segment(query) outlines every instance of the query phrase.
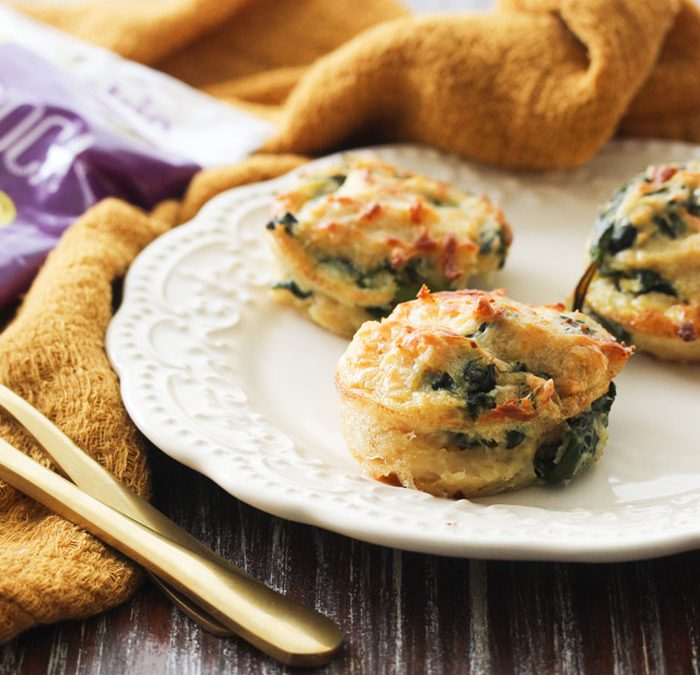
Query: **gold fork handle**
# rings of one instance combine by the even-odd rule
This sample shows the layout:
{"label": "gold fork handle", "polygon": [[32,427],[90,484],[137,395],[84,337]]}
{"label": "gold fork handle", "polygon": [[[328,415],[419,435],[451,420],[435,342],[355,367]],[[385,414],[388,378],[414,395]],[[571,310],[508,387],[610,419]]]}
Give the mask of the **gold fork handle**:
{"label": "gold fork handle", "polygon": [[309,608],[303,607],[244,574],[238,574],[146,527],[88,495],[73,484],[33,460],[0,438],[0,477],[19,490],[98,537],[164,580],[234,632],[271,656],[286,664],[296,666],[317,666],[330,662],[342,645],[342,635],[333,622]]}

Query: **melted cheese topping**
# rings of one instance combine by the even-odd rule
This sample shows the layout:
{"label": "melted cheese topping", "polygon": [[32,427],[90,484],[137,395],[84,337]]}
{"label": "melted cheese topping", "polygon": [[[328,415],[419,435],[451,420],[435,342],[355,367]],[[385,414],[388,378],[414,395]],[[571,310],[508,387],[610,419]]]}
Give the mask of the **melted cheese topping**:
{"label": "melted cheese topping", "polygon": [[[531,420],[539,416],[565,418],[578,414],[604,393],[631,353],[592,319],[581,313],[564,312],[561,305],[542,307],[518,303],[506,298],[501,292],[462,291],[431,294],[424,290],[417,300],[401,304],[384,321],[364,323],[338,365],[337,383],[342,390],[356,396],[370,397],[385,407],[411,415],[430,409],[435,427],[473,422],[477,427]],[[464,405],[472,393],[476,406]]]}
{"label": "melted cheese topping", "polygon": [[431,294],[423,288],[417,300],[400,304],[384,321],[363,323],[337,366],[336,382],[341,398],[341,426],[350,451],[373,477],[445,497],[476,496],[512,489],[536,482],[566,483],[600,456],[607,438],[607,416],[615,394],[611,382],[631,353],[594,321],[581,313],[565,312],[562,305],[540,307],[513,302],[499,292],[459,291]]}
{"label": "melted cheese topping", "polygon": [[345,165],[328,168],[304,177],[293,190],[277,197],[272,208],[273,221],[268,227],[271,243],[284,275],[283,286],[293,280],[301,292],[326,296],[338,304],[337,309],[362,307],[370,312],[361,318],[387,314],[395,304],[414,297],[423,282],[437,289],[463,288],[474,275],[487,273],[502,266],[512,239],[511,231],[501,210],[483,196],[467,194],[447,184],[399,169],[378,160],[350,158]]}

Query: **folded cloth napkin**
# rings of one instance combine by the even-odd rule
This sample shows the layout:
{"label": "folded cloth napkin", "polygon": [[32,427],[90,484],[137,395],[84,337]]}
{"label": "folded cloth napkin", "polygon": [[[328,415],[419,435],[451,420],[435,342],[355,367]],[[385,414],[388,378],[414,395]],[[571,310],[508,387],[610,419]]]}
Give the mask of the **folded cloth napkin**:
{"label": "folded cloth napkin", "polygon": [[[112,284],[124,274],[131,260],[150,241],[196,210],[216,193],[241,184],[269,179],[301,164],[303,158],[281,155],[272,157],[260,155],[233,168],[202,171],[194,180],[183,203],[165,202],[149,215],[116,199],[102,201],[71,226],[44,265],[12,323],[0,334],[0,381],[25,398],[61,427],[71,438],[138,494],[148,494],[148,475],[142,438],[131,424],[122,405],[117,380],[104,351],[104,335],[112,313]],[[0,480],[0,643],[32,625],[91,615],[124,601],[136,587],[139,578],[134,567],[81,529],[51,513]],[[0,415],[0,436],[46,465],[51,465],[44,452],[5,414]]]}
{"label": "folded cloth napkin", "polygon": [[[318,153],[373,140],[423,141],[483,161],[509,167],[542,168],[570,166],[589,158],[615,131],[700,140],[700,89],[694,85],[700,65],[700,14],[690,0],[503,0],[495,13],[414,18],[389,0],[356,0],[349,9],[329,0],[169,0],[153,4],[134,0],[111,0],[98,5],[32,6],[25,11],[66,30],[162,70],[235,104],[243,105],[279,123],[279,134],[269,143],[268,152]],[[0,379],[40,408],[83,447],[139,493],[147,493],[147,471],[141,442],[120,404],[117,383],[104,354],[104,332],[111,313],[112,281],[121,276],[139,250],[165,229],[192,216],[207,199],[223,189],[281,174],[304,161],[296,155],[267,154],[253,157],[237,167],[205,172],[195,177],[183,204],[166,203],[148,215],[117,201],[102,202],[74,224],[48,260],[15,319],[0,337]],[[0,642],[33,625],[98,612],[125,599],[139,580],[132,566],[81,531],[0,483]],[[8,419],[0,417],[0,434],[37,458],[44,456]]]}
{"label": "folded cloth napkin", "polygon": [[167,72],[224,99],[247,106],[279,122],[280,132],[267,149],[309,153],[381,139],[422,141],[482,161],[517,168],[567,167],[588,160],[617,129],[626,133],[700,140],[700,88],[695,87],[700,56],[700,11],[690,0],[501,0],[498,12],[413,17],[388,0],[357,0],[345,12],[329,0],[172,0],[153,4],[132,0],[102,4],[99,12],[77,3],[65,8],[39,6],[30,10],[34,16]]}

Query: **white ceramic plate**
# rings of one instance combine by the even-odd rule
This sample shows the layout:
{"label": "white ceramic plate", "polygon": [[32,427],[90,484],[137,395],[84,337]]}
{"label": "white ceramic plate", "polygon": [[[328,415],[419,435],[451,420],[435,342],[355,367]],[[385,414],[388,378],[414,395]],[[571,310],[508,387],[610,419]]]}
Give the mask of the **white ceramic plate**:
{"label": "white ceramic plate", "polygon": [[[340,433],[333,380],[335,364],[347,344],[273,300],[267,291],[269,260],[263,235],[270,198],[294,179],[290,176],[233,190],[216,197],[193,221],[159,238],[141,254],[128,273],[123,304],[109,329],[107,348],[121,379],[123,399],[134,422],[153,443],[177,460],[210,477],[231,494],[256,507],[282,517],[319,526],[374,543],[428,553],[487,558],[605,561],[650,557],[692,548],[700,543],[700,445],[697,419],[700,368],[666,364],[638,354],[617,380],[619,396],[612,410],[608,448],[600,462],[566,488],[538,487],[475,501],[439,499],[417,491],[387,486],[364,476],[348,453]],[[698,147],[668,142],[626,141],[612,143],[582,169],[534,175],[488,169],[418,146],[384,146],[372,151],[393,163],[472,190],[485,191],[503,206],[516,235],[505,269],[492,280],[517,300],[541,303],[563,300],[572,290],[581,271],[585,243],[598,206],[616,186],[652,162],[700,157]]]}

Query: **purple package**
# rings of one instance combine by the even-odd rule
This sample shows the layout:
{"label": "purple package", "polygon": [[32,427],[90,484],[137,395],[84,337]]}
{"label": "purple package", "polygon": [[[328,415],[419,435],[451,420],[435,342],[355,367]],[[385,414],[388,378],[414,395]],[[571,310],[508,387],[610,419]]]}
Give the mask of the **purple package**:
{"label": "purple package", "polygon": [[200,167],[191,161],[163,151],[134,134],[114,110],[67,74],[33,53],[9,42],[0,45],[0,308],[8,304],[27,288],[48,253],[68,226],[94,203],[107,196],[116,196],[147,210],[163,199],[180,195]]}

